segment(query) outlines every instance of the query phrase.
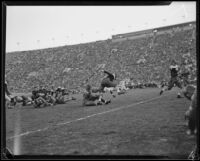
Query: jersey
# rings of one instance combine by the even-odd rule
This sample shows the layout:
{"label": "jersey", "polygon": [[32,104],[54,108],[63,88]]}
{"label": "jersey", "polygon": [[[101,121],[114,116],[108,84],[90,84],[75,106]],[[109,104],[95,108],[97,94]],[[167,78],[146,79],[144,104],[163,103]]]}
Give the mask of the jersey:
{"label": "jersey", "polygon": [[178,75],[178,69],[179,71],[178,65],[171,65],[170,67],[171,77],[177,77]]}

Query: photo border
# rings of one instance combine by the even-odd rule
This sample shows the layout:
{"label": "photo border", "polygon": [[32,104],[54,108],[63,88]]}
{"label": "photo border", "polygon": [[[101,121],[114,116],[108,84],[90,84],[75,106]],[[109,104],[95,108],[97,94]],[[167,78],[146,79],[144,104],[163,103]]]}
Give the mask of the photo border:
{"label": "photo border", "polygon": [[[116,2],[110,1],[6,1],[2,2],[2,42],[1,67],[1,103],[1,158],[4,159],[151,159],[174,159],[169,156],[142,156],[122,155],[124,156],[118,155],[108,155],[104,156],[100,155],[93,155],[89,156],[83,155],[76,156],[78,155],[67,155],[63,156],[57,155],[21,155],[17,156],[10,154],[9,153],[9,149],[6,148],[6,115],[4,95],[5,91],[4,85],[5,79],[5,62],[6,52],[5,48],[6,42],[6,7],[9,6],[64,6],[62,5],[71,6],[69,5],[76,6],[89,6],[87,5],[94,6],[125,6],[140,5],[144,6],[153,5],[169,5],[169,4],[174,1],[114,1]],[[199,69],[199,16],[200,14],[199,1],[193,1],[196,2],[196,39],[197,73],[197,97],[199,98],[199,74],[200,76]],[[199,144],[200,146],[199,140],[200,142],[199,135],[199,121],[198,119],[197,141],[197,150],[199,155]],[[197,108],[198,110],[197,114],[197,118],[199,118],[199,108]],[[199,100],[198,98],[197,101],[197,105],[199,105]]]}

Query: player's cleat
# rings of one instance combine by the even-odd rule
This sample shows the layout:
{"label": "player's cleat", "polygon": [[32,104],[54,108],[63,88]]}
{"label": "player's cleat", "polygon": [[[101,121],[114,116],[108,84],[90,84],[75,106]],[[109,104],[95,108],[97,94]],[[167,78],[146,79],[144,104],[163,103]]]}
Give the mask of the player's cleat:
{"label": "player's cleat", "polygon": [[177,95],[177,98],[183,98],[179,95]]}
{"label": "player's cleat", "polygon": [[125,91],[120,91],[119,90],[118,95],[125,94]]}
{"label": "player's cleat", "polygon": [[114,99],[116,96],[116,95],[112,95]]}
{"label": "player's cleat", "polygon": [[102,105],[102,103],[100,102],[98,102],[97,105]]}
{"label": "player's cleat", "polygon": [[76,98],[74,97],[72,97],[72,100],[76,100]]}
{"label": "player's cleat", "polygon": [[111,100],[109,100],[104,103],[107,104],[111,103]]}
{"label": "player's cleat", "polygon": [[163,92],[163,91],[162,89],[160,92],[160,96]]}
{"label": "player's cleat", "polygon": [[177,98],[182,98],[181,94],[179,92],[177,95]]}

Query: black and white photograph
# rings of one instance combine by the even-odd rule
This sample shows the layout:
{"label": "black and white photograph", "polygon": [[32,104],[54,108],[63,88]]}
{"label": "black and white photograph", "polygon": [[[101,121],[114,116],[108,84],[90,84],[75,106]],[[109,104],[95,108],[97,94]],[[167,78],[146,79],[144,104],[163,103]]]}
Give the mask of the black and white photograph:
{"label": "black and white photograph", "polygon": [[198,130],[197,103],[197,54],[198,50],[197,39],[197,1],[167,1],[159,4],[151,4],[117,5],[60,5],[5,5],[5,51],[4,55],[5,61],[5,70],[3,76],[2,87],[4,98],[5,145],[4,156],[26,156],[26,158],[37,156],[58,156],[66,157],[70,156],[82,158],[92,156],[107,158],[111,157],[157,159],[181,159],[192,160],[199,159],[197,137]]}

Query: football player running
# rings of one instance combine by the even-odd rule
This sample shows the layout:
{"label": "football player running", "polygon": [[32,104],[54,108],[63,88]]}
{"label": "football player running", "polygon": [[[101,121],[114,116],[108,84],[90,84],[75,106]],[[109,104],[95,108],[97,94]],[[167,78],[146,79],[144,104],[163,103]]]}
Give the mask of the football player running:
{"label": "football player running", "polygon": [[[170,71],[171,77],[169,82],[168,83],[167,87],[165,86],[161,89],[160,94],[161,95],[164,91],[169,90],[171,90],[174,86],[175,84],[178,88],[182,89],[182,85],[180,80],[179,73],[180,68],[177,64],[175,60],[172,60],[172,62],[170,66]],[[178,94],[178,97],[181,97],[180,91]]]}

